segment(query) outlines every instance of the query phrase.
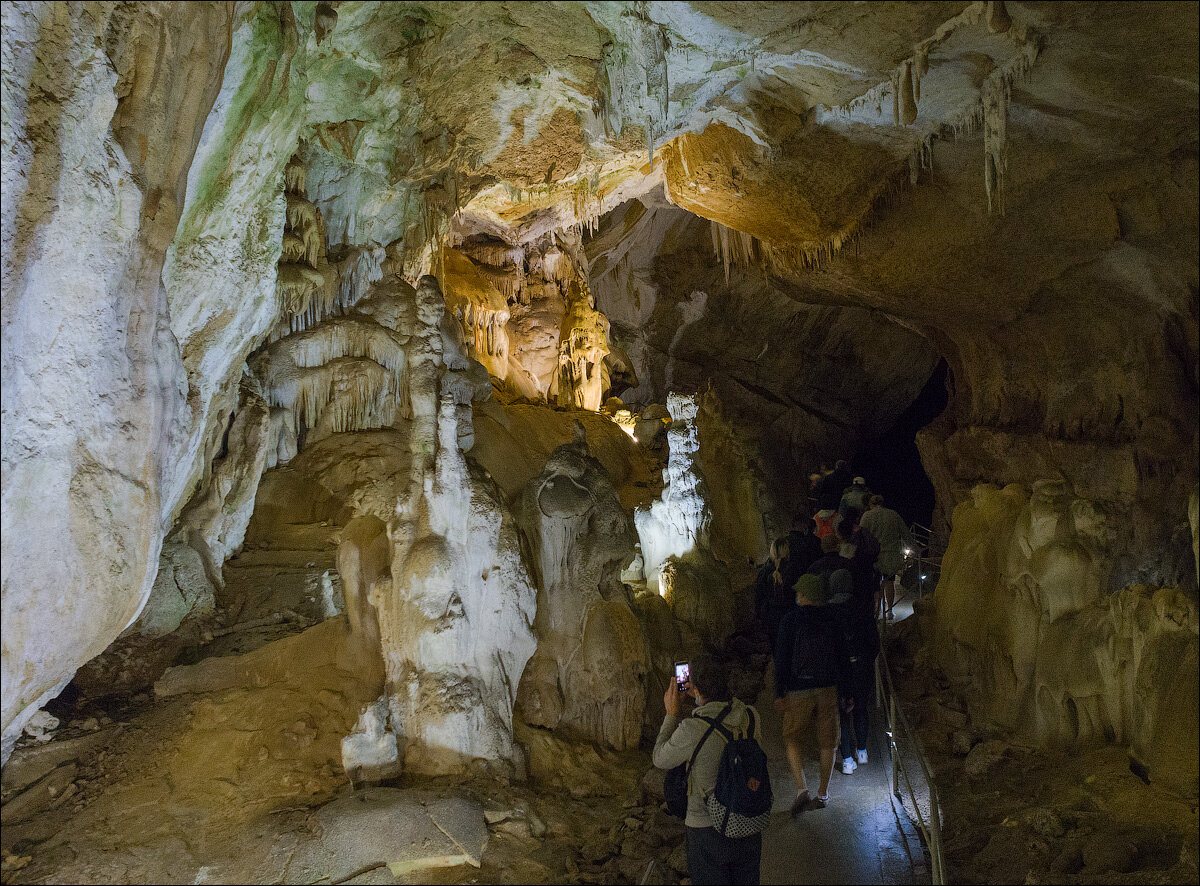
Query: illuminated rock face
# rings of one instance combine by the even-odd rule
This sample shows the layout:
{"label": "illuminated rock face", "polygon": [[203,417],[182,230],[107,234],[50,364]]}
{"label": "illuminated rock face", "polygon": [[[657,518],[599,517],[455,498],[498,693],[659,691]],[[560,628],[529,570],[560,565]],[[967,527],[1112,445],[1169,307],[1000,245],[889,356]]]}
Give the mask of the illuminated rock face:
{"label": "illuminated rock face", "polygon": [[672,421],[667,432],[669,451],[668,465],[664,472],[665,487],[660,499],[635,514],[635,521],[643,555],[645,579],[653,588],[664,563],[671,556],[683,556],[699,549],[707,549],[711,512],[705,499],[706,491],[704,479],[698,470],[699,436],[696,421],[698,406],[697,397],[673,393],[668,396],[668,408]]}
{"label": "illuminated rock face", "polygon": [[470,355],[488,367],[490,373],[516,394],[565,406],[597,411],[610,384],[606,359],[609,354],[608,319],[597,310],[590,288],[579,232],[566,229],[517,246],[487,235],[453,228],[442,262],[445,271],[449,310],[458,322]]}
{"label": "illuminated rock face", "polygon": [[[413,502],[408,473],[436,478],[443,431],[462,449],[474,441],[468,394],[490,382],[447,342],[462,338],[501,385],[540,402],[595,406],[615,376],[638,407],[713,383],[731,424],[752,431],[773,487],[887,427],[943,355],[955,387],[947,417],[921,443],[945,516],[979,484],[1067,479],[1076,497],[1118,517],[1120,540],[1089,560],[1104,593],[1139,584],[1181,585],[1179,515],[1196,481],[1197,67],[1195,11],[1185,4],[1014,5],[1003,24],[982,3],[800,6],[712,4],[421,5],[342,3],[335,18],[324,4],[4,4],[3,73],[3,750],[35,709],[136,620],[152,593],[164,538],[177,531],[209,567],[237,549],[259,472],[309,454],[347,462],[330,470],[355,488],[352,511],[392,523],[397,501]],[[748,486],[727,500],[714,491],[707,531],[720,558],[752,551],[750,526],[721,512],[743,512]],[[430,269],[443,275],[452,316],[439,321],[440,365],[412,284]],[[352,457],[361,431],[405,449],[403,478],[373,474]],[[509,541],[434,532],[415,518],[414,538],[445,537],[453,573],[485,547],[507,563]],[[492,288],[458,288],[444,249],[463,250]],[[503,514],[503,503],[476,477],[462,514]],[[495,685],[487,653],[471,651],[480,685]],[[487,689],[485,706],[503,724],[501,693]],[[522,275],[541,290],[527,295],[503,282]],[[680,532],[684,538],[707,522],[699,507]],[[512,578],[511,599],[527,600],[528,579]],[[516,649],[533,642],[515,626]]]}
{"label": "illuminated rock face", "polygon": [[953,530],[936,593],[936,653],[940,666],[962,688],[977,722],[998,724],[1035,741],[1062,748],[1106,740],[1129,744],[1156,778],[1185,785],[1197,777],[1196,754],[1187,752],[1199,739],[1195,677],[1200,622],[1194,598],[1179,590],[1134,585],[1108,593],[1120,516],[1108,503],[1078,498],[1061,482],[1040,482],[1032,488],[980,485],[954,510]]}
{"label": "illuminated rock face", "polygon": [[407,402],[411,411],[409,480],[390,520],[391,579],[374,583],[369,598],[377,611],[393,724],[407,739],[405,766],[416,771],[441,772],[460,770],[476,758],[502,763],[513,759],[512,714],[517,678],[537,645],[531,627],[537,598],[521,557],[515,525],[504,509],[496,487],[470,471],[460,448],[460,420],[470,421],[469,410],[461,417],[459,407],[469,406],[472,389],[451,385],[453,353],[446,350],[442,330],[444,302],[435,278],[423,276],[416,292],[417,308],[406,351]]}
{"label": "illuminated rock face", "polygon": [[3,759],[30,716],[137,617],[153,586],[163,535],[182,496],[163,491],[161,479],[176,468],[188,394],[179,349],[170,329],[161,271],[185,203],[185,182],[205,120],[216,98],[230,48],[231,8],[221,5],[191,8],[75,7],[59,4],[7,4],[3,11],[3,529]]}
{"label": "illuminated rock face", "polygon": [[531,545],[537,573],[540,577],[535,628],[539,646],[521,678],[518,699],[525,722],[621,749],[636,746],[640,736],[649,667],[642,631],[620,579],[621,569],[633,559],[636,534],[603,465],[590,456],[582,424],[576,424],[576,440],[555,449],[542,472],[527,484],[520,503],[520,522]]}

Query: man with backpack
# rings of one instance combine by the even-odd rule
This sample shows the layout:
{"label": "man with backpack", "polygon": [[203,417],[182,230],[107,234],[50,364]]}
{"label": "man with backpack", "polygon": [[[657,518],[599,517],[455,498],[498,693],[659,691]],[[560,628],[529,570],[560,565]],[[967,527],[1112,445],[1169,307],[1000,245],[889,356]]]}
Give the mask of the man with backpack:
{"label": "man with backpack", "polygon": [[[793,815],[812,809],[824,808],[829,800],[828,789],[839,738],[839,688],[846,685],[848,658],[845,647],[845,620],[841,605],[829,604],[830,598],[848,596],[852,579],[846,569],[838,569],[827,578],[817,574],[805,574],[798,579],[795,586],[797,607],[784,620],[780,628],[775,654],[775,705],[783,713],[783,735],[785,751],[797,785],[797,795],[791,809]],[[802,742],[805,732],[815,725],[820,753],[819,787],[815,797],[810,795],[804,772]]]}
{"label": "man with backpack", "polygon": [[[757,712],[729,694],[726,666],[708,655],[694,657],[689,665],[689,680],[681,690],[672,679],[663,698],[666,715],[653,751],[654,766],[669,770],[666,786],[668,810],[683,803],[682,793],[686,792],[686,846],[689,875],[693,884],[759,884],[762,833],[770,819],[771,792],[765,757],[757,742],[761,728]],[[691,716],[682,717],[683,695],[694,697],[697,705]]]}

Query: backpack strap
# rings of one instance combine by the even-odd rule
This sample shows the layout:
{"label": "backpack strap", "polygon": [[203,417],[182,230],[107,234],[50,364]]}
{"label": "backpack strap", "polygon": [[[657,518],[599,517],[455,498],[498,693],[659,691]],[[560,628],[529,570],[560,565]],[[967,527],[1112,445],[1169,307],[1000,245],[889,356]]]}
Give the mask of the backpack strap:
{"label": "backpack strap", "polygon": [[701,749],[715,729],[719,729],[727,735],[728,731],[720,725],[724,718],[728,715],[732,708],[732,701],[729,702],[716,719],[702,716],[698,716],[697,718],[709,723],[709,727],[701,739],[697,744],[687,765],[686,771],[690,783],[690,775],[696,759]]}

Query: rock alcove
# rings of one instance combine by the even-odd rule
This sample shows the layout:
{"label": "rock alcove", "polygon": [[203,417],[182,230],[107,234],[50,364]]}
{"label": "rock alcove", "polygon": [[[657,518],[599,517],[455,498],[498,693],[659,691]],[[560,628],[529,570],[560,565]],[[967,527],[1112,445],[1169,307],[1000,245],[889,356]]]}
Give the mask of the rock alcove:
{"label": "rock alcove", "polygon": [[[5,3],[3,8],[3,637],[4,881],[343,881],[392,864],[389,876],[470,878],[473,864],[507,881],[637,880],[650,857],[675,858],[644,771],[672,661],[705,647],[737,652],[736,691],[755,698],[767,656],[749,641],[752,570],[808,497],[808,473],[839,457],[886,476],[894,427],[915,438],[945,553],[936,591],[903,633],[912,702],[932,754],[1002,741],[1037,760],[1086,759],[1152,793],[1036,800],[1076,826],[1016,852],[965,835],[959,871],[978,880],[1099,875],[1124,868],[1196,878],[1199,245],[1197,5],[1185,3],[347,3]],[[1140,814],[1183,841],[1149,846],[1129,828]],[[1135,847],[1115,862],[1084,850],[1099,838]]]}

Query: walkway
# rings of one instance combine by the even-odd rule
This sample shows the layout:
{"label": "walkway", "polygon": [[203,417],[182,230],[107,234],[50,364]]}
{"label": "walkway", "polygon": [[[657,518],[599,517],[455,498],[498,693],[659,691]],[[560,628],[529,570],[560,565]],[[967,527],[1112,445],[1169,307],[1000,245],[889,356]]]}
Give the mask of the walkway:
{"label": "walkway", "polygon": [[[764,726],[763,746],[771,763],[772,788],[776,798],[772,823],[764,836],[761,882],[765,884],[814,883],[875,884],[917,884],[930,882],[924,851],[915,828],[889,792],[889,759],[882,715],[873,710],[869,760],[850,776],[840,773],[840,758],[830,783],[831,804],[823,810],[807,811],[792,819],[788,811],[797,791],[782,746],[780,715],[772,708],[773,686],[769,682],[757,704]],[[816,744],[806,752],[806,776],[810,791],[815,794],[818,781]],[[911,601],[897,601],[896,616],[911,614]]]}

